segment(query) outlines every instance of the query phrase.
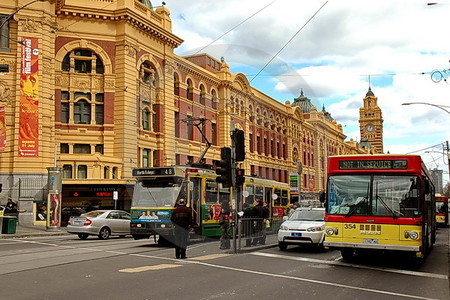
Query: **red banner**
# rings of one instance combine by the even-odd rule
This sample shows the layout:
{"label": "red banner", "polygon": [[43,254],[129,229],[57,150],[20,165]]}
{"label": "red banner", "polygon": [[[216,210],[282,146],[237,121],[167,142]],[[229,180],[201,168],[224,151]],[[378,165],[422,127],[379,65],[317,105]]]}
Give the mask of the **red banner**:
{"label": "red banner", "polygon": [[6,141],[6,132],[5,113],[5,107],[1,106],[0,109],[0,152],[1,152],[5,151]]}
{"label": "red banner", "polygon": [[39,121],[38,110],[39,104],[38,91],[39,85],[38,70],[38,54],[39,56],[38,42],[37,38],[24,37],[22,40],[22,59],[20,83],[20,100],[19,123],[19,156],[37,157],[39,154],[38,149],[39,145],[38,132]]}

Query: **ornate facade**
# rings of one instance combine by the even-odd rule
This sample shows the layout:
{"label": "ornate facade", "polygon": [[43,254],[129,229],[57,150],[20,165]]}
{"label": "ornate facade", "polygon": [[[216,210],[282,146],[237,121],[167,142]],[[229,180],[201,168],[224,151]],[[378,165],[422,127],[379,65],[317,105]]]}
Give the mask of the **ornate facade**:
{"label": "ornate facade", "polygon": [[[203,160],[210,165],[220,158],[220,147],[231,145],[230,126],[244,130],[246,135],[246,160],[241,164],[247,173],[288,183],[290,173],[296,172],[298,163],[303,164],[301,191],[316,193],[325,188],[326,158],[331,155],[364,152],[355,141],[346,142],[342,127],[325,111],[303,102],[309,100],[302,94],[292,102],[281,103],[252,87],[244,74],[233,74],[225,61],[220,61],[206,54],[181,57],[173,52],[184,40],[172,34],[170,12],[165,6],[153,8],[150,1],[75,0],[31,1],[18,0],[0,4],[1,29],[0,50],[0,64],[9,68],[0,78],[0,125],[0,139],[6,142],[0,150],[0,182],[3,188],[1,202],[5,202],[8,197],[18,201],[21,209],[21,223],[36,223],[36,212],[40,202],[45,202],[47,190],[47,167],[56,167],[63,169],[62,207],[94,205],[113,207],[112,191],[119,191],[118,208],[128,209],[133,186],[132,169],[138,167],[163,166],[196,162],[204,151],[207,140],[212,145]],[[35,59],[32,76],[23,76],[29,51]],[[23,99],[33,99],[36,106],[33,111],[24,109]],[[34,125],[24,133],[20,124],[27,124],[25,117],[33,118]],[[27,49],[25,40],[32,41]],[[206,139],[201,135],[199,128],[204,132]]]}
{"label": "ornate facade", "polygon": [[377,102],[378,98],[375,96],[370,87],[363,101],[363,105],[360,109],[360,116],[359,120],[360,126],[361,141],[366,140],[370,145],[372,153],[383,153],[383,123],[382,112]]}

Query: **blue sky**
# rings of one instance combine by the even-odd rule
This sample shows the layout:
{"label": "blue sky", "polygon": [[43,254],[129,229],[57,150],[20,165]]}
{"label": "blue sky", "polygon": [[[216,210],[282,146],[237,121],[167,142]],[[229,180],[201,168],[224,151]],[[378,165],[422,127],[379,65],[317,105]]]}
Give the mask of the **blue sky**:
{"label": "blue sky", "polygon": [[[217,58],[224,57],[233,73],[240,72],[246,74],[252,85],[278,101],[283,103],[298,96],[301,88],[319,109],[323,104],[336,120],[343,125],[347,139],[360,139],[358,126],[359,108],[370,84],[383,112],[384,124],[384,150],[393,153],[414,153],[422,155],[429,168],[448,169],[447,158],[443,154],[442,143],[449,140],[450,114],[430,105],[417,104],[403,107],[404,102],[422,102],[440,105],[450,105],[450,85],[443,80],[434,83],[430,75],[434,70],[445,76],[450,67],[450,40],[448,32],[449,1],[442,1],[435,5],[427,5],[427,1],[411,0],[339,0],[319,1],[297,0],[266,0],[262,1],[240,0],[213,1],[203,0],[182,1],[182,0],[167,1],[166,7],[171,11],[173,33],[186,41],[175,51],[179,55],[187,55],[203,51]],[[257,78],[252,79],[272,58],[273,60]]]}

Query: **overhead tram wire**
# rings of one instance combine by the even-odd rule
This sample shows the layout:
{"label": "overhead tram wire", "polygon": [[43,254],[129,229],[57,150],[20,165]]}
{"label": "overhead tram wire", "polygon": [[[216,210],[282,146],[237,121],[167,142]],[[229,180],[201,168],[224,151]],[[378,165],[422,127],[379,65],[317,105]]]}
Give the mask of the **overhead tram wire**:
{"label": "overhead tram wire", "polygon": [[256,12],[239,23],[235,26],[230,29],[215,39],[205,46],[198,50],[198,51],[194,53],[197,54],[211,45],[217,41],[221,38],[229,33],[247,21],[265,9],[277,1],[279,0],[274,0]]}
{"label": "overhead tram wire", "polygon": [[429,147],[418,150],[416,150],[411,152],[405,153],[408,154],[413,154],[418,152],[422,152],[429,149],[438,148],[436,147],[441,146],[445,143],[443,142],[432,146],[429,146]]}
{"label": "overhead tram wire", "polygon": [[307,21],[283,46],[264,66],[263,67],[249,82],[251,83],[275,58],[276,57],[281,53],[284,49],[305,27],[322,9],[328,2],[329,1],[326,1]]}

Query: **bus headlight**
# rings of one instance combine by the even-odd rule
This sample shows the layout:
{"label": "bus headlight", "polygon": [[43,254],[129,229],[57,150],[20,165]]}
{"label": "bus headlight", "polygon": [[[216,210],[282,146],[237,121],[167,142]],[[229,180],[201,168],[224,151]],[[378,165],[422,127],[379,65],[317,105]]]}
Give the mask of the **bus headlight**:
{"label": "bus headlight", "polygon": [[414,240],[418,240],[419,236],[419,235],[416,231],[412,231],[409,233],[409,237]]}
{"label": "bus headlight", "polygon": [[409,238],[414,240],[418,240],[419,238],[419,233],[415,231],[405,231],[405,238]]}
{"label": "bus headlight", "polygon": [[325,231],[327,235],[331,235],[336,234],[336,235],[338,234],[338,230],[337,228],[328,227]]}

